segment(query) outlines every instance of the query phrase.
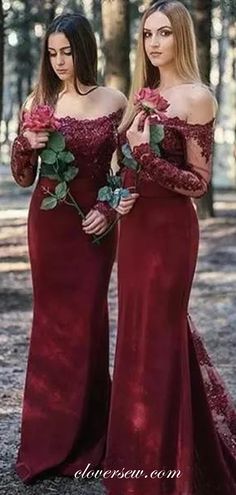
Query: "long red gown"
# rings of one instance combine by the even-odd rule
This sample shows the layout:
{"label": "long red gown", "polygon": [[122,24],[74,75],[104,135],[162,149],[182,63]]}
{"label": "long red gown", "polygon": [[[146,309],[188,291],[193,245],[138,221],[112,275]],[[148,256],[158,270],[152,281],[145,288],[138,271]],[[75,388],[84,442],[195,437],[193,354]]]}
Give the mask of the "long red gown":
{"label": "long red gown", "polygon": [[[115,228],[102,240],[99,246],[92,244],[92,237],[82,232],[81,219],[76,210],[69,205],[61,204],[52,210],[44,211],[39,208],[44,196],[43,187],[54,188],[56,182],[40,176],[33,193],[28,216],[28,236],[34,298],[34,311],[24,395],[21,435],[21,441],[16,464],[16,472],[26,484],[48,471],[54,474],[73,476],[76,471],[85,468],[89,462],[93,468],[100,465],[104,454],[110,394],[108,322],[107,295],[110,275],[115,255],[117,234]],[[113,220],[115,212],[107,204],[96,201],[98,189],[106,183],[106,174],[109,170],[112,153],[116,147],[117,135],[116,128],[123,112],[119,111],[90,121],[68,117],[60,118],[60,131],[65,135],[67,148],[75,155],[75,163],[79,168],[79,174],[70,184],[71,191],[86,214],[93,206]],[[21,135],[14,140],[11,161],[13,175],[17,183],[26,187],[34,182],[37,169],[36,157],[25,137]]]}
{"label": "long red gown", "polygon": [[[106,470],[112,470],[113,475],[106,475],[104,482],[110,495],[236,495],[236,414],[232,400],[211,361],[200,337],[188,313],[188,302],[197,259],[199,236],[199,225],[191,196],[200,197],[205,193],[210,178],[214,120],[203,124],[190,124],[178,117],[170,117],[160,114],[156,121],[164,125],[165,137],[162,146],[162,158],[158,158],[147,143],[134,148],[133,156],[141,165],[141,171],[137,177],[131,169],[123,168],[122,173],[124,185],[131,186],[137,181],[137,191],[141,194],[131,212],[122,218],[118,251],[118,285],[119,307],[118,336],[114,372],[105,466]],[[144,470],[135,480],[132,470]],[[171,476],[170,470],[180,470],[180,476]]]}

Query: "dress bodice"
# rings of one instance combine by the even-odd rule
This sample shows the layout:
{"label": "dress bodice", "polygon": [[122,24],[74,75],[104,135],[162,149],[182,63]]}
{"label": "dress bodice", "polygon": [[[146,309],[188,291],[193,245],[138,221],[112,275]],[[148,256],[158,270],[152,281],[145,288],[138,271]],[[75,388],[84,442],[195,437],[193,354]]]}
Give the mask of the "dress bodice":
{"label": "dress bodice", "polygon": [[91,178],[103,183],[109,170],[112,155],[116,148],[117,144],[117,128],[122,115],[122,109],[103,116],[93,119],[80,119],[68,116],[58,118],[59,124],[59,131],[65,136],[66,146],[73,154],[75,158],[74,165],[79,167],[79,172],[76,178]]}
{"label": "dress bodice", "polygon": [[[109,114],[93,119],[81,119],[69,116],[61,117],[57,117],[58,127],[58,131],[64,135],[66,143],[67,150],[72,152],[75,158],[73,165],[79,168],[79,172],[71,182],[71,187],[76,187],[81,184],[81,179],[85,179],[89,185],[94,194],[98,192],[99,188],[106,184],[107,174],[109,172],[112,155],[117,146],[118,138],[118,133],[117,129],[124,110],[120,109]],[[16,182],[23,187],[27,187],[33,184],[37,175],[38,157],[37,150],[32,149],[28,140],[21,131],[13,143],[11,153],[11,167],[13,176]],[[113,221],[116,213],[107,202],[98,201],[90,207],[92,207],[105,215],[109,221]],[[41,181],[45,181],[45,177],[39,174],[38,187],[42,186]],[[48,179],[49,183],[52,183],[51,179]]]}

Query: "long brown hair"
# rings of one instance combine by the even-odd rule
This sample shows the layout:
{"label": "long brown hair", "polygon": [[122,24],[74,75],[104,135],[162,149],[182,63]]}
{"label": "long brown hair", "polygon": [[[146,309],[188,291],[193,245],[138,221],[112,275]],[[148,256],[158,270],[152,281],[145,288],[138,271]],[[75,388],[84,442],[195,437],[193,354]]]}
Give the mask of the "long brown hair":
{"label": "long brown hair", "polygon": [[31,98],[31,109],[39,104],[48,104],[54,106],[57,100],[59,92],[62,90],[63,84],[52,68],[48,51],[48,38],[53,33],[64,33],[70,44],[72,53],[74,68],[74,87],[79,94],[78,79],[82,84],[90,86],[97,85],[97,50],[96,39],[89,22],[83,14],[79,13],[75,14],[63,14],[56,17],[49,26],[45,36],[41,58],[38,82],[33,92],[26,101]]}
{"label": "long brown hair", "polygon": [[201,82],[201,78],[197,58],[196,40],[192,18],[185,6],[180,2],[176,0],[165,0],[156,2],[145,11],[140,24],[137,47],[135,67],[130,92],[127,108],[120,126],[121,131],[128,127],[131,123],[134,117],[135,113],[133,102],[135,92],[144,87],[157,88],[160,82],[160,73],[158,67],[153,66],[147,56],[145,51],[143,31],[146,20],[150,15],[157,11],[163,12],[168,18],[171,24],[175,41],[175,52],[174,56],[177,74],[186,82]]}

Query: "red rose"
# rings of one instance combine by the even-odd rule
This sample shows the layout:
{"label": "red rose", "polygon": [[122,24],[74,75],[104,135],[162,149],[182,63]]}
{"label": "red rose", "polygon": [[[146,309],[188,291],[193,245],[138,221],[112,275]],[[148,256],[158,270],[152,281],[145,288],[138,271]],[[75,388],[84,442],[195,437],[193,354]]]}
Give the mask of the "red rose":
{"label": "red rose", "polygon": [[40,131],[45,129],[50,130],[56,130],[58,127],[58,122],[54,115],[54,110],[51,106],[47,105],[39,105],[31,111],[26,111],[23,115],[23,129],[27,129],[36,131]]}
{"label": "red rose", "polygon": [[134,104],[141,104],[144,108],[145,110],[145,107],[162,112],[165,112],[170,105],[167,100],[162,97],[157,89],[146,88],[142,88],[139,92],[135,93],[134,100]]}

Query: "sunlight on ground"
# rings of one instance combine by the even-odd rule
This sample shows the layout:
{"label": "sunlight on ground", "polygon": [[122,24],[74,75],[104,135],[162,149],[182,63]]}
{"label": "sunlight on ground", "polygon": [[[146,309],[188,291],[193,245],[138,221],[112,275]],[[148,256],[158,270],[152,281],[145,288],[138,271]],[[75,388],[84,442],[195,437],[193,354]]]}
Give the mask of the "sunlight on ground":
{"label": "sunlight on ground", "polygon": [[30,268],[30,267],[29,263],[23,262],[2,262],[4,263],[0,263],[0,272],[9,272],[16,271],[29,270]]}
{"label": "sunlight on ground", "polygon": [[4,210],[0,210],[0,220],[3,219],[7,219],[26,218],[28,213],[28,209],[8,209]]}

